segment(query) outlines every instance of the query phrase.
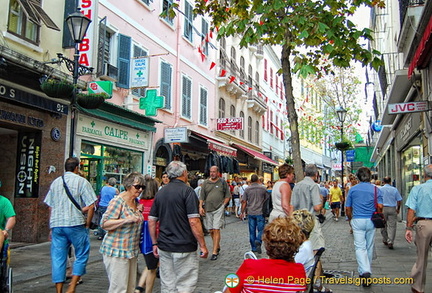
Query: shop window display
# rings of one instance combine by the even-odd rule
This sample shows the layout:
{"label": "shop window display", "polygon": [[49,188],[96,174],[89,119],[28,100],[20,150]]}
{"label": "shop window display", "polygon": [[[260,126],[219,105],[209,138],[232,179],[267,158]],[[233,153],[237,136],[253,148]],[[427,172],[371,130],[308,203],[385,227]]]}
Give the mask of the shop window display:
{"label": "shop window display", "polygon": [[143,153],[139,152],[110,146],[100,145],[84,142],[81,145],[81,164],[82,162],[81,170],[84,177],[88,179],[97,193],[110,177],[116,178],[120,190],[122,189],[121,185],[123,181],[124,176],[133,171],[142,172],[143,160]]}

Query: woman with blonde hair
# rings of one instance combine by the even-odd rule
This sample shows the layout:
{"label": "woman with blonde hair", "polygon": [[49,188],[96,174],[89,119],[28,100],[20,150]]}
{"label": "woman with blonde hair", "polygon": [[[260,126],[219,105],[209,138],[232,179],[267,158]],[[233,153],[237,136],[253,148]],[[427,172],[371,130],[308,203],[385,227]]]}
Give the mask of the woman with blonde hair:
{"label": "woman with blonde hair", "polygon": [[[227,288],[225,292],[237,293],[246,292],[254,293],[263,292],[293,292],[304,291],[306,288],[306,274],[303,265],[294,261],[294,256],[303,242],[305,237],[301,229],[293,222],[292,218],[276,218],[265,227],[263,234],[263,242],[269,259],[246,259],[235,274],[239,277],[239,285],[234,288]],[[264,281],[272,279],[272,282]]]}

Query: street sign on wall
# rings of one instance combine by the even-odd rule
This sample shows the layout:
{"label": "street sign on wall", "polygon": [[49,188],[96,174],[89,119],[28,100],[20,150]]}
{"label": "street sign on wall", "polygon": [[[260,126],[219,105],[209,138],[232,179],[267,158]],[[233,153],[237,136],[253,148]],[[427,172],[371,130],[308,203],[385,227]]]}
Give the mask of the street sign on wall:
{"label": "street sign on wall", "polygon": [[389,104],[388,107],[388,114],[410,113],[426,111],[428,110],[428,102],[426,101],[421,101],[419,102],[400,103],[394,104]]}
{"label": "street sign on wall", "polygon": [[243,130],[243,118],[241,117],[237,118],[218,118],[217,121],[217,130]]}

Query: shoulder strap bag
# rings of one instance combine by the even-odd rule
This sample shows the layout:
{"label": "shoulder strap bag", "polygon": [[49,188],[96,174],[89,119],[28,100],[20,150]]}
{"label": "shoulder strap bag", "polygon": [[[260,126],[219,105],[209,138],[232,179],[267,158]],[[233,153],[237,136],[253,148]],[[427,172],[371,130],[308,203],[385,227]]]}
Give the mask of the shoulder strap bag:
{"label": "shoulder strap bag", "polygon": [[62,176],[63,184],[64,188],[68,197],[70,200],[78,210],[82,212],[82,210],[80,206],[77,202],[73,197],[65,181],[64,176],[64,175]]}
{"label": "shoulder strap bag", "polygon": [[384,216],[383,213],[381,213],[377,211],[378,207],[377,198],[377,188],[378,187],[374,186],[374,199],[375,211],[372,215],[371,219],[376,229],[377,228],[384,228],[386,224],[386,221]]}

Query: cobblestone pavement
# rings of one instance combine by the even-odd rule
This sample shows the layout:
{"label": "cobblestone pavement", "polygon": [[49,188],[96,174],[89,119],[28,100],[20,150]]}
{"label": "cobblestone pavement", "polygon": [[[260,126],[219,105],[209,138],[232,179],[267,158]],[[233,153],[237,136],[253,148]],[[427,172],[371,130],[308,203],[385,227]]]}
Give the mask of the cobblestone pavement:
{"label": "cobblestone pavement", "polygon": [[[326,272],[334,274],[336,278],[327,279],[325,286],[332,289],[334,293],[355,292],[390,292],[395,293],[410,292],[410,286],[406,284],[395,284],[396,281],[403,281],[409,274],[416,257],[416,249],[414,244],[408,244],[404,239],[404,223],[398,223],[397,237],[394,250],[390,250],[382,244],[380,232],[376,232],[376,246],[377,258],[373,263],[373,276],[376,282],[385,282],[391,284],[375,284],[368,288],[344,284],[335,283],[348,282],[358,275],[353,244],[353,238],[349,231],[349,224],[341,218],[339,222],[336,222],[329,218],[323,223],[322,228],[326,241],[326,250],[322,257],[323,267]],[[248,230],[247,221],[243,222],[232,216],[226,218],[226,228],[222,230],[221,251],[220,257],[215,262],[208,259],[200,259],[200,270],[198,286],[195,292],[210,293],[223,290],[225,276],[230,273],[234,273],[242,262],[244,253],[250,249],[248,238]],[[12,243],[11,262],[14,272],[14,292],[31,292],[36,293],[55,292],[54,286],[51,282],[50,250],[50,242],[39,244],[21,246],[17,243]],[[108,282],[101,256],[98,251],[100,242],[91,234],[92,247],[90,259],[87,269],[87,274],[83,277],[84,283],[77,287],[77,292],[107,292]],[[432,292],[432,268],[429,264],[427,285],[425,292]],[[156,279],[154,292],[160,292],[160,280]],[[144,259],[139,257],[139,271],[145,267]],[[208,235],[205,240],[210,251],[212,247],[211,239]],[[432,261],[431,255],[428,262]],[[264,253],[260,257],[266,257]]]}

